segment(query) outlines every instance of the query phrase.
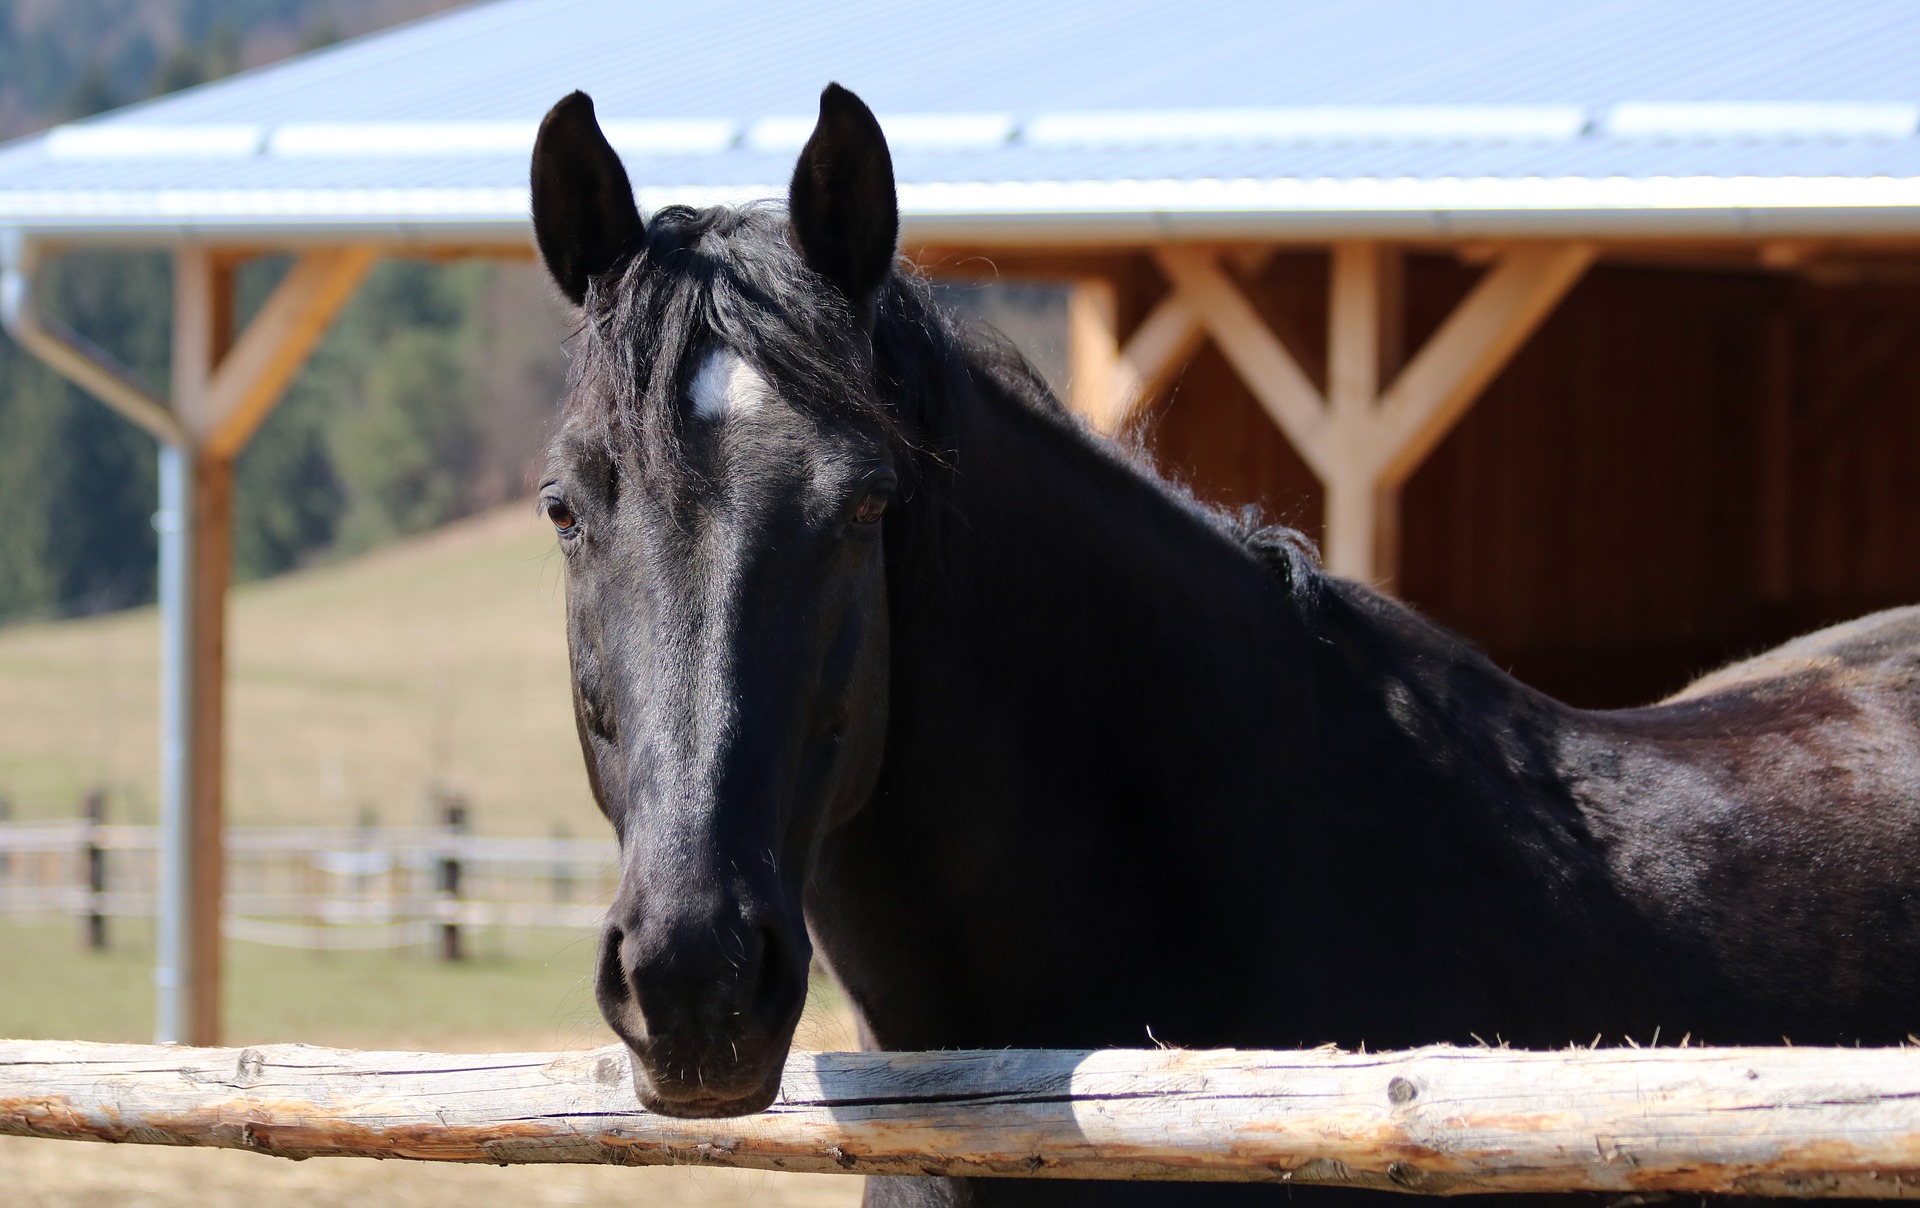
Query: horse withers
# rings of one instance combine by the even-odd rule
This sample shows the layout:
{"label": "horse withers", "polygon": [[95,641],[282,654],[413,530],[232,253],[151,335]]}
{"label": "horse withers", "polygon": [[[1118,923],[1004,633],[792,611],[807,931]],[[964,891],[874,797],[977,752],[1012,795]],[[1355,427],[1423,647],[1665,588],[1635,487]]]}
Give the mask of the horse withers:
{"label": "horse withers", "polygon": [[[1541,1047],[1660,1034],[1718,1043],[1895,1044],[1920,1024],[1920,610],[1892,611],[1803,639],[1646,709],[1589,713],[1541,696],[1393,600],[1324,574],[1300,535],[1206,507],[1068,415],[1005,343],[959,324],[895,258],[898,221],[890,157],[879,125],[857,97],[830,86],[785,206],[637,211],[628,178],[581,93],[562,100],[543,122],[531,169],[535,228],[544,262],[581,314],[568,399],[539,496],[563,549],[576,721],[595,796],[621,839],[624,871],[598,960],[599,1005],[635,1057],[637,1089],[648,1108],[685,1117],[752,1113],[773,1101],[817,949],[880,1049],[1142,1046],[1149,1037],[1188,1047],[1403,1046],[1484,1038]],[[1275,1189],[904,1179],[869,1184],[884,1202],[1203,1202]]]}

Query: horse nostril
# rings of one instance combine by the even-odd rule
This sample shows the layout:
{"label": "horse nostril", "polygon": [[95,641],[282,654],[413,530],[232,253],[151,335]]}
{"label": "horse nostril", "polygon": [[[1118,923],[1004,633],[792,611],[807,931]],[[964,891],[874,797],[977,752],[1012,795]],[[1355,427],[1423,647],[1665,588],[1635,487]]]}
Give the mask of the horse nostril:
{"label": "horse nostril", "polygon": [[790,970],[791,956],[786,939],[780,930],[770,925],[760,927],[760,958],[750,1002],[750,1009],[754,1018],[764,1020],[791,1009],[792,979]]}
{"label": "horse nostril", "polygon": [[609,923],[604,926],[600,952],[595,973],[596,996],[604,1012],[610,1015],[615,1008],[623,1006],[631,999],[632,993],[622,953],[624,934],[619,927]]}

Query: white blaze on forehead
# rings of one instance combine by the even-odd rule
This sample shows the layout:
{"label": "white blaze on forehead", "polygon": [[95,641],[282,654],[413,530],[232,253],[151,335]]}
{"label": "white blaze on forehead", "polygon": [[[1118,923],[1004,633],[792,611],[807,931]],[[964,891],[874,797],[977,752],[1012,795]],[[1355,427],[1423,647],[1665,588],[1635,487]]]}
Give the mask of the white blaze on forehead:
{"label": "white blaze on forehead", "polygon": [[747,413],[761,408],[773,398],[773,388],[760,373],[734,352],[722,348],[711,354],[695,375],[690,390],[693,416],[705,420],[717,420],[731,414]]}

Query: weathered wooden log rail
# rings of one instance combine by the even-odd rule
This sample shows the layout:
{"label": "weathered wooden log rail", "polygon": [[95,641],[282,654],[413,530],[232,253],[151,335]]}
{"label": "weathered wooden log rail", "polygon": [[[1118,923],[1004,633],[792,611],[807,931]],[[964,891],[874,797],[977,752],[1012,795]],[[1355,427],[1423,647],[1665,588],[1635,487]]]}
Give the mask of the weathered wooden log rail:
{"label": "weathered wooden log rail", "polygon": [[340,1051],[297,1045],[210,1049],[0,1040],[0,1134],[115,1142],[224,1147],[292,1158],[346,1156],[499,1163],[695,1164],[857,1174],[1279,1181],[1359,1185],[1433,1194],[1491,1191],[1662,1191],[1891,1198],[1920,1194],[1920,1049],[1618,1049],[1548,1053],[1440,1047],[1393,1053],[1182,1051],[1014,1051],[887,1054],[797,1053],[789,1060],[780,1101],[757,1117],[704,1121],[668,1119],[637,1107],[626,1053],[617,1047],[558,1054],[461,1055]]}

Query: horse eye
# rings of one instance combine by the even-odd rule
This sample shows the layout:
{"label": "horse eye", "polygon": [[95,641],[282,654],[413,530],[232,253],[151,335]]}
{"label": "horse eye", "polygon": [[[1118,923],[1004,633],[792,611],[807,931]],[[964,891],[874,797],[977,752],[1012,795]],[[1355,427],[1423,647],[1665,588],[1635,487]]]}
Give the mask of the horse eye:
{"label": "horse eye", "polygon": [[560,534],[567,535],[577,527],[577,518],[563,502],[556,500],[546,503],[546,516]]}
{"label": "horse eye", "polygon": [[878,523],[882,517],[888,504],[887,496],[877,491],[868,494],[861,501],[854,514],[854,522],[861,525],[872,525]]}

